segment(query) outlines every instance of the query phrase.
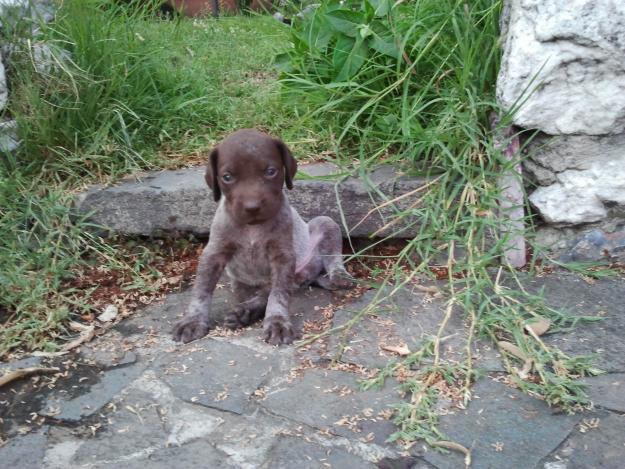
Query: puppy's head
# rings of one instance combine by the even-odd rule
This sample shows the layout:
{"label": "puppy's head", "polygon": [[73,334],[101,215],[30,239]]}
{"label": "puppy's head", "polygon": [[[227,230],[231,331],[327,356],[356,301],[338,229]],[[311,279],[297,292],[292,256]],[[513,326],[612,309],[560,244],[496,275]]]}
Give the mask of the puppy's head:
{"label": "puppy's head", "polygon": [[298,165],[286,145],[281,141],[253,129],[244,129],[235,132],[229,136],[211,152],[205,175],[206,182],[213,192],[216,202],[224,195],[226,209],[232,218],[239,224],[257,224],[273,218],[279,211],[283,201],[282,193],[283,183],[291,190]]}

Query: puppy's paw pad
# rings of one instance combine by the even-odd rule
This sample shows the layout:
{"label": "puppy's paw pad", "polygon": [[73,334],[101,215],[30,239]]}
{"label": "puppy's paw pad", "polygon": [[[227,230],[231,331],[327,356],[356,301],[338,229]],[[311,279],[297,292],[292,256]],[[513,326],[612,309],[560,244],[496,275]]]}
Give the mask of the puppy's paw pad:
{"label": "puppy's paw pad", "polygon": [[281,318],[271,318],[265,320],[264,327],[264,340],[272,345],[283,345],[291,344],[297,337],[292,325],[288,320]]}
{"label": "puppy's paw pad", "polygon": [[209,331],[209,325],[206,319],[203,315],[195,315],[193,316],[185,317],[175,325],[172,334],[173,341],[180,341],[184,343],[187,343],[205,336]]}

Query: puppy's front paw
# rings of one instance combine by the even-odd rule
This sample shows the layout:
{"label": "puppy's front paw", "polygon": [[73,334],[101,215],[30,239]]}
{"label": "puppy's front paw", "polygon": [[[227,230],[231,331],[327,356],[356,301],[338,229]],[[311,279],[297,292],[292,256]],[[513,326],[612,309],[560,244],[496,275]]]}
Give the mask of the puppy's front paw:
{"label": "puppy's front paw", "polygon": [[262,313],[252,310],[248,308],[241,307],[237,307],[226,315],[224,324],[226,328],[232,329],[232,330],[241,328],[246,327],[252,324],[257,321],[262,317]]}
{"label": "puppy's front paw", "polygon": [[354,287],[356,282],[354,278],[344,269],[336,269],[328,274],[325,274],[317,278],[316,282],[323,288],[329,290],[335,290],[350,289]]}
{"label": "puppy's front paw", "polygon": [[197,314],[196,315],[188,316],[179,321],[174,327],[172,335],[174,341],[182,341],[183,343],[187,343],[205,336],[209,331],[209,324],[205,315]]}
{"label": "puppy's front paw", "polygon": [[290,344],[297,338],[292,325],[287,319],[280,317],[272,316],[274,317],[266,317],[264,324],[264,337],[265,341],[272,345]]}

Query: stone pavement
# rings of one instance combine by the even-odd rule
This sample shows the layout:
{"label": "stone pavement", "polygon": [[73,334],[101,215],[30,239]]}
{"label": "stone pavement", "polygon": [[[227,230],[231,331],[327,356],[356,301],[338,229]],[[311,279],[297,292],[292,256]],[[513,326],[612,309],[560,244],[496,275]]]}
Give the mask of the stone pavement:
{"label": "stone pavement", "polygon": [[[392,355],[379,347],[404,341],[411,349],[425,335],[435,332],[444,311],[444,301],[421,292],[405,290],[385,302],[347,333],[303,349],[292,346],[275,348],[262,342],[259,325],[235,334],[218,331],[199,341],[182,346],[171,341],[168,333],[189,298],[188,291],[169,295],[163,304],[150,306],[81,348],[80,354],[49,359],[31,358],[15,363],[0,365],[0,370],[48,362],[68,372],[48,385],[44,377],[29,378],[0,389],[0,435],[8,441],[0,448],[0,466],[10,468],[206,468],[217,467],[264,468],[464,468],[463,457],[457,453],[442,454],[419,442],[407,451],[386,439],[396,430],[388,409],[402,399],[391,381],[381,390],[361,391],[358,382],[366,369],[384,365]],[[587,380],[595,409],[573,415],[565,414],[502,383],[502,368],[496,353],[486,343],[476,345],[476,366],[484,371],[475,385],[473,399],[465,409],[441,401],[441,429],[449,438],[471,448],[474,468],[622,468],[625,464],[625,318],[622,301],[625,296],[625,282],[619,278],[587,283],[572,274],[553,274],[526,282],[532,290],[544,286],[549,302],[574,314],[599,315],[605,320],[579,326],[571,332],[548,334],[545,339],[572,353],[597,353],[599,366],[609,373]],[[298,324],[312,330],[343,324],[377,294],[371,290],[353,302],[317,288],[299,292],[292,307]],[[443,353],[450,358],[459,353],[466,324],[458,314],[451,318]],[[232,300],[223,288],[216,299],[215,311],[225,312]],[[341,363],[331,361],[342,347]],[[330,316],[336,302],[346,303]]]}

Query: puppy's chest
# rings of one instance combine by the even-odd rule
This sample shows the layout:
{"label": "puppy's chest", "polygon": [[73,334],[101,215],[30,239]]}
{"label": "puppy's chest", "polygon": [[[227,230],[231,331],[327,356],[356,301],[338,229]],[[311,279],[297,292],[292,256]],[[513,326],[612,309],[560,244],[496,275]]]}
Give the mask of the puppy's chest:
{"label": "puppy's chest", "polygon": [[270,283],[271,272],[267,247],[266,237],[259,233],[253,231],[245,234],[242,238],[237,251],[227,267],[227,271],[230,276],[244,283],[252,285],[264,285]]}

